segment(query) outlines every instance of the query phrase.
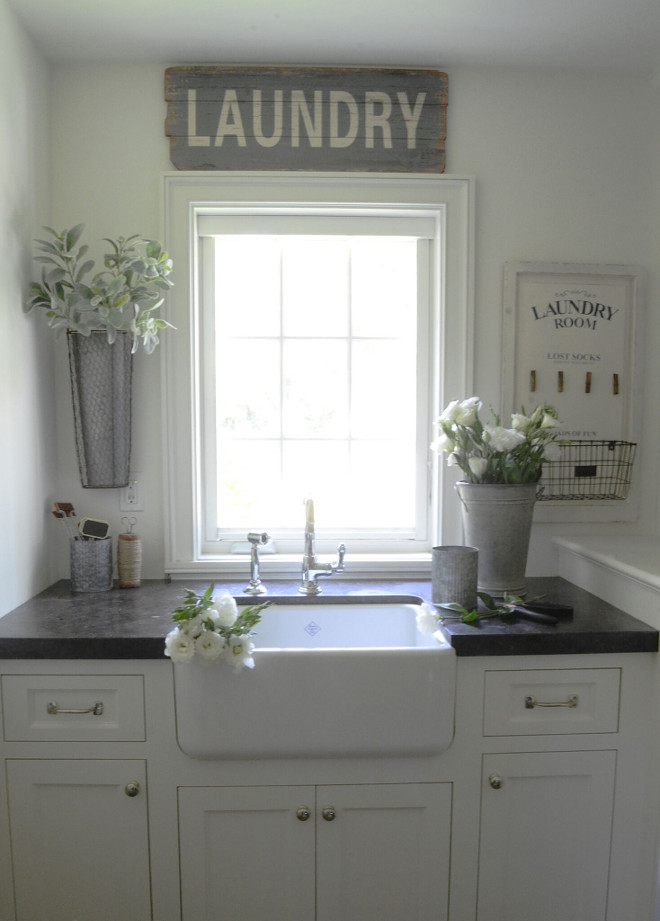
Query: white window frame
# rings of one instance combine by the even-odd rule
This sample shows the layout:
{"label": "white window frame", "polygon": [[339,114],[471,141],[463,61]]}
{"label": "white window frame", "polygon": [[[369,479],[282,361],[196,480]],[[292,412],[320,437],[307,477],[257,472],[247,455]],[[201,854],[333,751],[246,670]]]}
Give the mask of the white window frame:
{"label": "white window frame", "polygon": [[[190,574],[214,576],[246,575],[245,556],[204,552],[201,530],[202,514],[199,411],[200,395],[194,373],[197,356],[196,306],[199,296],[199,281],[196,275],[198,237],[196,220],[219,206],[279,210],[304,206],[338,207],[342,212],[365,210],[386,215],[394,209],[408,209],[432,216],[440,225],[442,246],[437,255],[438,270],[432,280],[434,308],[429,339],[431,377],[429,389],[431,421],[450,399],[472,395],[473,316],[473,243],[474,183],[470,177],[417,174],[237,173],[177,173],[164,175],[164,240],[175,267],[175,285],[169,294],[168,316],[178,330],[164,337],[161,351],[164,396],[165,520],[165,572],[177,578]],[[352,554],[348,547],[346,577],[372,575],[412,576],[428,572],[431,545],[459,542],[461,538],[453,488],[455,478],[445,472],[446,467],[429,451],[431,532],[430,546],[422,551],[394,545],[379,553]],[[300,553],[294,552],[262,557],[262,576],[288,578],[300,569]],[[304,521],[301,517],[301,551]],[[327,548],[316,546],[322,554]]]}

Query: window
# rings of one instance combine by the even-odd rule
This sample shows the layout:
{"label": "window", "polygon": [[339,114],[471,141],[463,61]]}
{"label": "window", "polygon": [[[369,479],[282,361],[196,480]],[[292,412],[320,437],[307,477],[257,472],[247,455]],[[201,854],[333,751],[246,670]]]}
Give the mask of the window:
{"label": "window", "polygon": [[[168,247],[178,276],[170,300],[176,332],[165,343],[168,433],[169,539],[167,570],[173,573],[195,570],[232,572],[246,568],[234,551],[244,551],[247,530],[267,530],[274,537],[276,552],[263,566],[295,572],[301,550],[306,495],[316,501],[317,550],[331,552],[340,539],[346,542],[355,573],[381,567],[409,571],[426,558],[441,531],[441,475],[428,450],[448,373],[452,396],[466,394],[466,348],[470,324],[467,281],[469,184],[466,180],[322,177],[242,175],[214,179],[166,177]],[[452,323],[444,306],[454,292]],[[459,257],[456,267],[447,262],[450,251]],[[449,331],[454,348],[447,350]]]}

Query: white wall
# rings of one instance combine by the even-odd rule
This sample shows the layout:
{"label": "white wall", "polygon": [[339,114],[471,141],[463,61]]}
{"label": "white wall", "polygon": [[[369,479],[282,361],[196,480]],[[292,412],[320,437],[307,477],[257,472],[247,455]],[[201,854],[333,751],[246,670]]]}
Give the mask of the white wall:
{"label": "white wall", "polygon": [[[450,71],[447,172],[476,176],[476,317],[475,390],[487,405],[499,406],[503,263],[511,259],[641,264],[649,273],[645,432],[637,472],[645,485],[641,520],[623,529],[658,532],[658,464],[656,447],[660,434],[653,395],[660,392],[655,353],[660,342],[660,320],[657,314],[659,251],[657,175],[660,141],[657,128],[660,93],[639,79],[516,71],[484,71],[457,68]],[[53,223],[59,228],[81,221],[87,223],[90,240],[135,232],[161,236],[160,176],[171,168],[164,128],[163,74],[164,65],[56,66],[52,83]],[[136,364],[133,468],[148,474],[145,513],[138,516],[145,551],[144,577],[162,576],[163,546],[160,371],[158,356],[139,356]],[[108,518],[116,534],[121,516],[116,491],[82,490],[78,485],[64,344],[57,343],[58,460],[61,496],[74,502],[81,513]],[[554,554],[548,539],[551,534],[594,530],[592,525],[536,525],[530,565],[535,574],[556,572]],[[63,546],[58,557],[59,576],[68,575]]]}
{"label": "white wall", "polygon": [[43,328],[21,312],[21,304],[31,268],[29,256],[30,241],[49,215],[49,138],[48,69],[9,9],[6,0],[0,0],[0,251],[2,255],[0,281],[0,467],[2,522],[0,541],[0,616],[54,581],[52,535],[46,515],[48,499],[53,494],[57,476],[55,449],[55,405],[52,394],[53,370],[51,341]]}

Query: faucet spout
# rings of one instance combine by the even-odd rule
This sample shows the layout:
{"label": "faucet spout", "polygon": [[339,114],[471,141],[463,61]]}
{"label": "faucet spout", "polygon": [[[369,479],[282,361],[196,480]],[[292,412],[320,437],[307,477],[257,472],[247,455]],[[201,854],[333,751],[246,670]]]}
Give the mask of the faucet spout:
{"label": "faucet spout", "polygon": [[312,500],[307,499],[305,503],[307,511],[307,516],[305,529],[302,568],[302,578],[299,592],[308,595],[319,595],[322,590],[318,583],[318,578],[331,576],[336,573],[344,571],[344,560],[346,549],[344,543],[339,544],[337,550],[337,561],[330,563],[322,563],[318,561],[315,548],[315,526]]}

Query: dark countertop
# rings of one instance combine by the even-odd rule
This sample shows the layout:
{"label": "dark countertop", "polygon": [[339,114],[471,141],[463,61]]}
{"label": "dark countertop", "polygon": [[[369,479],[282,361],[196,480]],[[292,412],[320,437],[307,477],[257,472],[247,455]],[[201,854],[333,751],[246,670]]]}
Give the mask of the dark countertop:
{"label": "dark countertop", "polygon": [[[69,581],[60,581],[0,619],[0,659],[70,659],[87,658],[120,659],[162,659],[165,636],[172,626],[171,613],[182,601],[186,587],[202,592],[210,582],[193,579],[168,583],[158,580],[144,581],[140,588],[96,593],[71,593]],[[544,596],[545,600],[572,605],[575,615],[551,627],[522,620],[491,618],[479,621],[476,625],[445,622],[445,627],[458,656],[481,656],[647,652],[658,652],[658,631],[559,577],[528,578],[527,583],[528,597]],[[314,604],[330,603],[338,597],[351,596],[351,600],[368,602],[374,594],[386,594],[402,601],[431,600],[431,581],[371,580],[330,580],[323,582],[323,594],[310,601]],[[270,581],[267,595],[256,598],[242,594],[246,583],[216,581],[216,591],[226,590],[246,604],[286,598],[287,603],[306,603],[311,599],[298,594],[296,581]]]}

